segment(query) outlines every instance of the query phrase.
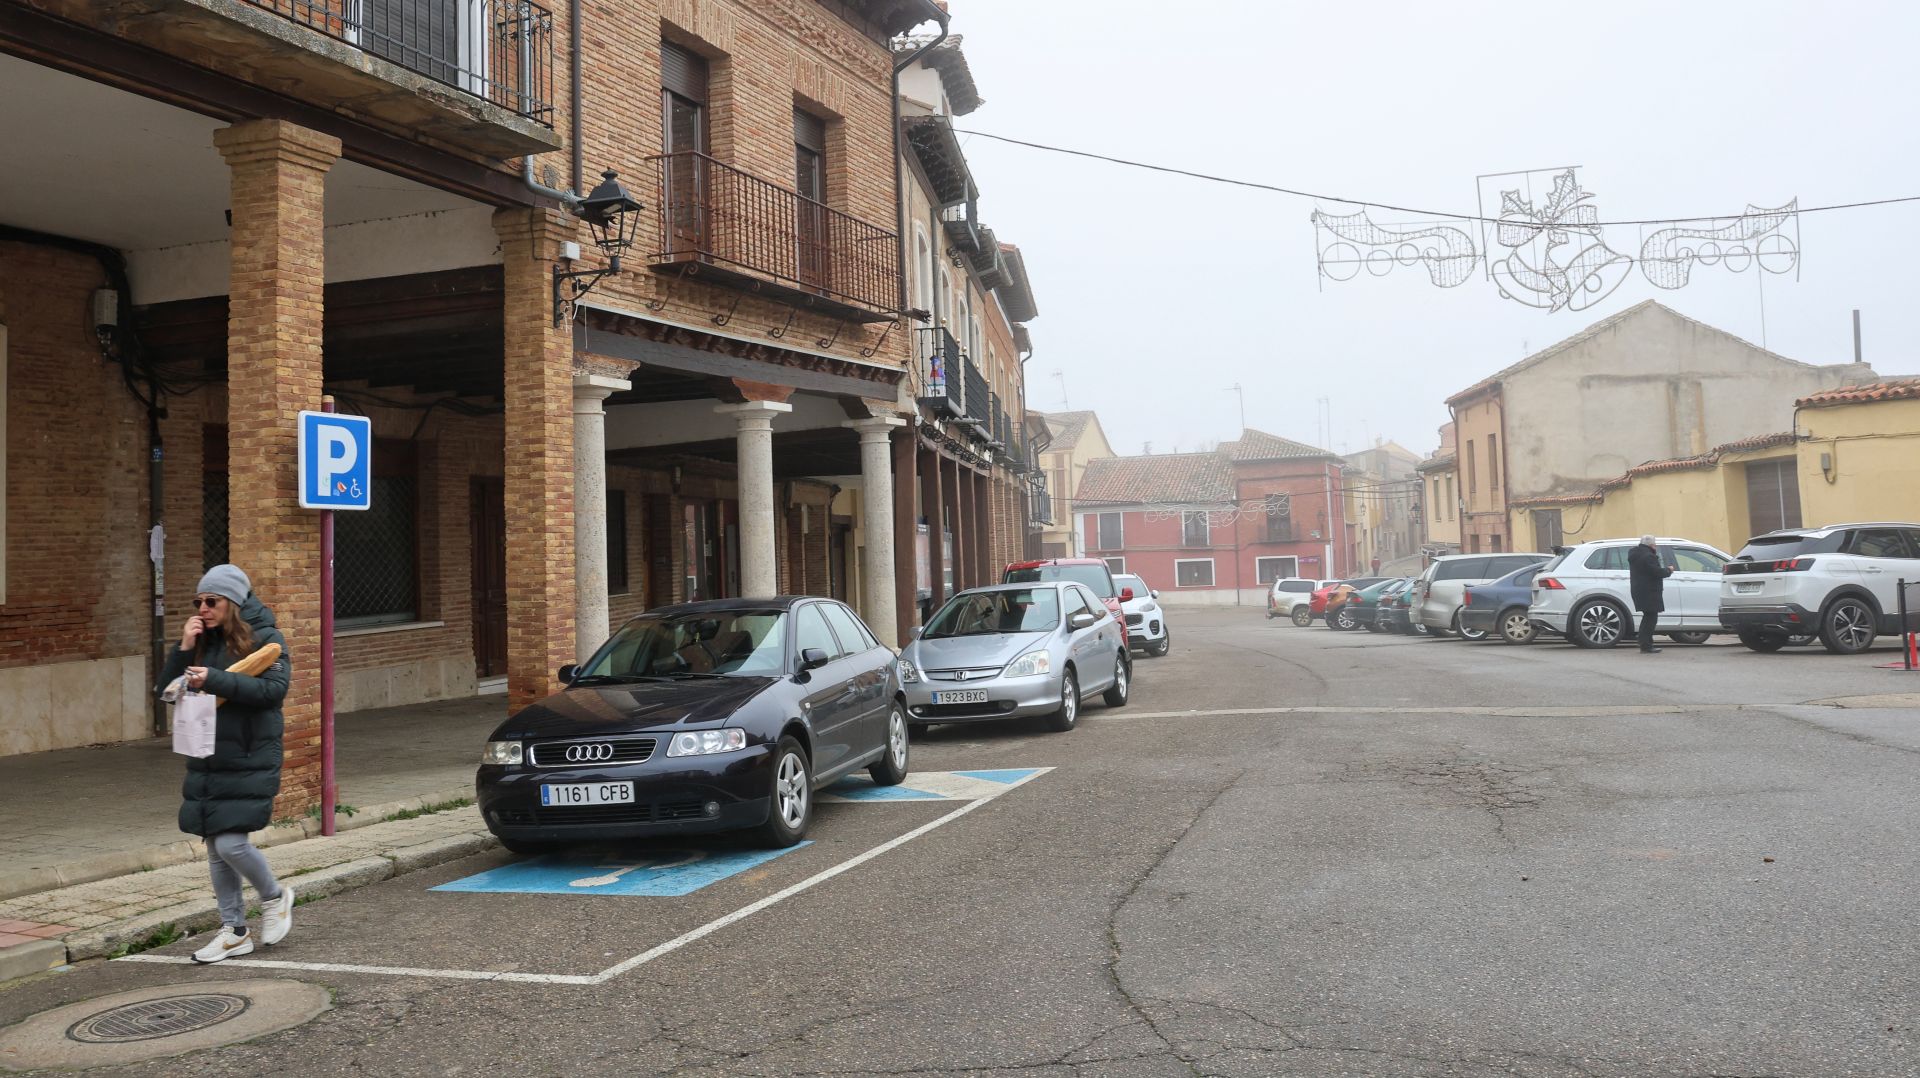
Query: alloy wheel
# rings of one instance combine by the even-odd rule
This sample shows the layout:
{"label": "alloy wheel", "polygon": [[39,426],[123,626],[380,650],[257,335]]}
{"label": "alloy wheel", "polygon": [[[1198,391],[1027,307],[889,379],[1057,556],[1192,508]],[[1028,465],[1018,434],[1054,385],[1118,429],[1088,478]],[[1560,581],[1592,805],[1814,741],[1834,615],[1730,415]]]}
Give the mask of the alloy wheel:
{"label": "alloy wheel", "polygon": [[1871,646],[1877,634],[1873,612],[1860,599],[1846,598],[1835,603],[1828,613],[1822,637],[1829,649],[1838,653],[1853,654],[1865,651]]}
{"label": "alloy wheel", "polygon": [[1514,610],[1508,613],[1501,619],[1501,630],[1503,638],[1509,643],[1518,644],[1530,643],[1535,635],[1535,630],[1527,614],[1523,611]]}
{"label": "alloy wheel", "polygon": [[776,780],[776,795],[781,818],[789,828],[798,829],[806,818],[808,801],[810,794],[808,779],[803,761],[797,753],[790,752],[783,756],[779,765]]}
{"label": "alloy wheel", "polygon": [[889,723],[889,752],[895,769],[904,770],[907,762],[908,732],[904,717],[897,705],[891,711]]}
{"label": "alloy wheel", "polygon": [[1581,641],[1592,647],[1610,647],[1617,644],[1622,634],[1622,618],[1618,609],[1607,603],[1592,603],[1583,608],[1578,616],[1576,630]]}

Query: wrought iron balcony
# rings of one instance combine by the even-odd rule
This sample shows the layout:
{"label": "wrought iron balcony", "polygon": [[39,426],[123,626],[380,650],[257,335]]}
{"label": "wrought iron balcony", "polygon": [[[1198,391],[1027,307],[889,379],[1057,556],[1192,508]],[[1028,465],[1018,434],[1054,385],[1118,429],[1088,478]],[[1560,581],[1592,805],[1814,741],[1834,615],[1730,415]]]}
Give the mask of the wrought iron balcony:
{"label": "wrought iron balcony", "polygon": [[989,386],[986,379],[980,372],[970,356],[963,356],[965,379],[964,401],[966,420],[972,425],[974,436],[984,441],[991,441],[992,409]]}
{"label": "wrought iron balcony", "polygon": [[695,151],[651,157],[657,166],[661,197],[656,200],[660,218],[659,245],[650,262],[658,272],[680,273],[857,322],[889,321],[896,317],[899,285],[897,235]]}
{"label": "wrought iron balcony", "polygon": [[1055,523],[1053,512],[1053,501],[1048,488],[1047,475],[1042,471],[1037,471],[1032,475],[1030,515],[1032,522],[1043,525],[1051,525]]}
{"label": "wrought iron balcony", "polygon": [[459,89],[551,128],[554,121],[553,60],[553,19],[550,11],[527,0],[242,0],[248,3],[448,86]]}
{"label": "wrought iron balcony", "polygon": [[964,377],[962,367],[962,354],[957,340],[944,327],[935,326],[918,329],[916,350],[922,378],[919,402],[939,415],[955,419],[964,414]]}

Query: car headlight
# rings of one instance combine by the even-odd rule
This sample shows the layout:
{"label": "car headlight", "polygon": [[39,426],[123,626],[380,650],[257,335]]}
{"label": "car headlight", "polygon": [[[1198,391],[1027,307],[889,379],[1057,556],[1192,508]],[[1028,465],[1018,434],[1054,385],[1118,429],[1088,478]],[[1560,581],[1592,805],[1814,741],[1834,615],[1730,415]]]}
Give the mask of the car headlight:
{"label": "car headlight", "polygon": [[671,757],[679,757],[714,754],[739,750],[746,746],[746,736],[744,730],[738,727],[681,733],[674,735],[669,744],[667,755]]}
{"label": "car headlight", "polygon": [[913,662],[905,657],[897,659],[897,673],[902,684],[917,684],[921,679],[919,672]]}
{"label": "car headlight", "polygon": [[486,743],[482,760],[483,764],[500,765],[517,765],[523,762],[523,744],[518,741],[496,741]]}
{"label": "car headlight", "polygon": [[1051,654],[1044,650],[1036,650],[1024,654],[1017,658],[1003,670],[1002,676],[1011,677],[1032,676],[1049,673],[1051,669]]}

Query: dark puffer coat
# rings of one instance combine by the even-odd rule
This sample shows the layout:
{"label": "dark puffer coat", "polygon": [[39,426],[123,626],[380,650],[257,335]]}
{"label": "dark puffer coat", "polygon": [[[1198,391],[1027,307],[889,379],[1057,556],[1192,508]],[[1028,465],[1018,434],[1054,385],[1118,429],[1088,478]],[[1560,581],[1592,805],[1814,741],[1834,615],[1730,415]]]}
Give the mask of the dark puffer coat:
{"label": "dark puffer coat", "polygon": [[171,649],[162,670],[159,686],[163,689],[193,664],[209,668],[204,689],[226,700],[217,710],[215,751],[206,758],[188,758],[179,819],[180,831],[205,837],[232,832],[254,832],[269,825],[273,802],[280,788],[283,748],[283,720],[280,706],[288,690],[290,669],[285,640],[277,628],[273,613],[251,593],[240,611],[252,631],[255,650],[272,642],[283,647],[282,656],[258,677],[230,673],[225,670],[241,657],[229,654],[223,634],[214,629],[204,634],[197,664],[192,650]]}
{"label": "dark puffer coat", "polygon": [[1664,613],[1664,579],[1672,574],[1673,569],[1664,565],[1657,550],[1642,543],[1633,547],[1628,556],[1631,594],[1635,608],[1640,613]]}

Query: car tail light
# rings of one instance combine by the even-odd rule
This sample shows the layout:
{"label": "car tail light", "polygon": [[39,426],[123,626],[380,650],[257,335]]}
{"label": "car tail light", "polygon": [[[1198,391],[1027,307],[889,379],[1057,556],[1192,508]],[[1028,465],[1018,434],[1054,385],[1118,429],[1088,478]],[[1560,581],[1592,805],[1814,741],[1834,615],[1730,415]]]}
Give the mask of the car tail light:
{"label": "car tail light", "polygon": [[1796,557],[1791,559],[1777,560],[1772,563],[1772,570],[1776,572],[1785,572],[1808,571],[1813,567],[1814,558]]}
{"label": "car tail light", "polygon": [[1535,587],[1544,590],[1565,590],[1563,585],[1557,579],[1549,577],[1536,579]]}
{"label": "car tail light", "polygon": [[1469,589],[1464,595],[1463,606],[1469,607],[1473,605],[1473,593]]}

